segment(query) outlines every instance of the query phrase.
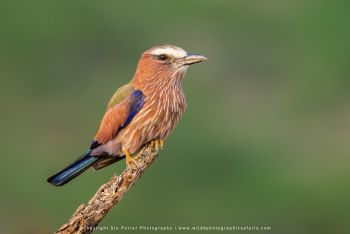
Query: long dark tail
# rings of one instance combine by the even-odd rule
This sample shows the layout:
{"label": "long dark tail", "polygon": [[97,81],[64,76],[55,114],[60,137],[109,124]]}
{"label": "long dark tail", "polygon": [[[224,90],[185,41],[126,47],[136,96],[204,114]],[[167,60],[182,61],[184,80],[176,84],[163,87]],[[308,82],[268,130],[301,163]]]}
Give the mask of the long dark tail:
{"label": "long dark tail", "polygon": [[55,186],[61,186],[65,184],[79,175],[91,166],[97,159],[97,158],[90,156],[91,150],[90,151],[83,155],[78,159],[74,162],[61,171],[47,179],[47,181]]}

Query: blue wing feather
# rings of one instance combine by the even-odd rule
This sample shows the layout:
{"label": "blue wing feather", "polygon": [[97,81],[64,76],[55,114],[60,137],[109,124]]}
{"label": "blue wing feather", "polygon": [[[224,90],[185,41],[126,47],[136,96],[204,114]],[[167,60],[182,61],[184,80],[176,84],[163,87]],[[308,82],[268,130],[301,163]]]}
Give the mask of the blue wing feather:
{"label": "blue wing feather", "polygon": [[144,103],[144,96],[141,90],[137,90],[133,92],[130,97],[130,109],[129,114],[126,120],[119,128],[120,129],[124,127],[130,123],[133,118],[139,111],[142,107]]}

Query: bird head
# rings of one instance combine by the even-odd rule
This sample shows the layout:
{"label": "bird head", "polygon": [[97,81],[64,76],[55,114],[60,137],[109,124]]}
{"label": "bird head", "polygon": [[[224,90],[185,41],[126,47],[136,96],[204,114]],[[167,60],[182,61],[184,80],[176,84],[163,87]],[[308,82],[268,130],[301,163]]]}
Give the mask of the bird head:
{"label": "bird head", "polygon": [[185,50],[179,47],[171,45],[165,45],[153,47],[144,52],[140,58],[134,78],[135,83],[150,82],[170,82],[174,81],[179,80],[183,77],[188,67],[193,64],[201,62],[207,60],[205,56],[193,53],[186,52]]}

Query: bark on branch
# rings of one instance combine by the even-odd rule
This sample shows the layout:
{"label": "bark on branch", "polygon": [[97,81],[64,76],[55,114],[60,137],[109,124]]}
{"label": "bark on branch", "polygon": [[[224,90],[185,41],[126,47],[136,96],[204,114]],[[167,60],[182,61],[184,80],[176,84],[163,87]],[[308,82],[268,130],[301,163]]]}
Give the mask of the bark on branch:
{"label": "bark on branch", "polygon": [[83,204],[79,206],[70,219],[55,232],[64,234],[71,233],[91,233],[94,229],[113,207],[115,205],[121,200],[126,192],[130,189],[157,157],[159,151],[149,145],[144,146],[140,152],[142,156],[137,159],[136,162],[137,166],[133,164],[124,170],[120,176],[113,175],[108,182],[102,185],[97,191],[88,203],[87,205]]}

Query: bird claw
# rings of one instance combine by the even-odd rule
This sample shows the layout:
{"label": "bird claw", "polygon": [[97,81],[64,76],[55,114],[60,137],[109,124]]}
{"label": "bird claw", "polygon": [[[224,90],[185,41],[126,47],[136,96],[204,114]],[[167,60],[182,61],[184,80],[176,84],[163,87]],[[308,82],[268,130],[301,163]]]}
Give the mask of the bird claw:
{"label": "bird claw", "polygon": [[137,156],[133,157],[131,155],[128,151],[129,150],[124,150],[124,152],[126,159],[126,164],[128,169],[132,164],[136,166],[135,167],[138,169],[139,167],[137,162],[137,158],[138,160],[141,156],[141,154],[137,154]]}
{"label": "bird claw", "polygon": [[158,151],[162,150],[164,147],[164,141],[159,139],[154,139],[156,140],[152,140],[150,144],[150,147],[155,150]]}
{"label": "bird claw", "polygon": [[[123,150],[125,157],[127,168],[129,168],[132,164],[135,165],[135,166],[138,170],[139,168],[137,161],[142,155],[143,154],[139,153],[134,157],[130,154],[128,150]],[[150,147],[154,150],[158,152],[164,148],[164,141],[159,139],[155,139],[150,142]]]}

